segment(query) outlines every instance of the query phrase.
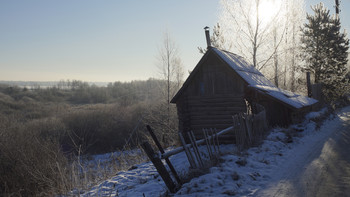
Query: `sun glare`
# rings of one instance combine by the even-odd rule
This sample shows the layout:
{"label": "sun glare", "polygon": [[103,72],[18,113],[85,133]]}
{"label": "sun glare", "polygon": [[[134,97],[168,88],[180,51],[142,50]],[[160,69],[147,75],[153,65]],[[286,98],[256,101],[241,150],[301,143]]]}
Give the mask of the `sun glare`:
{"label": "sun glare", "polygon": [[259,9],[259,19],[262,23],[266,25],[273,21],[278,19],[283,11],[282,8],[282,0],[260,0]]}

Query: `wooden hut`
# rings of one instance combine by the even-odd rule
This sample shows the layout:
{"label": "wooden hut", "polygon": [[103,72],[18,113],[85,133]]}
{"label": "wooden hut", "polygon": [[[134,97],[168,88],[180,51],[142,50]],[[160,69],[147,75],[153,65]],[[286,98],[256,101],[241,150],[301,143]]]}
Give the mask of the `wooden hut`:
{"label": "wooden hut", "polygon": [[211,47],[209,42],[208,49],[185,82],[182,87],[172,99],[170,103],[176,103],[179,122],[179,131],[184,132],[193,131],[197,137],[201,137],[203,128],[215,128],[219,130],[232,126],[232,116],[238,113],[247,111],[246,106],[246,101],[259,103],[265,107],[268,120],[269,126],[279,125],[283,126],[291,123],[299,117],[313,105],[317,100],[296,94],[291,92],[279,89],[262,74],[251,65],[246,62],[243,57],[230,52]]}

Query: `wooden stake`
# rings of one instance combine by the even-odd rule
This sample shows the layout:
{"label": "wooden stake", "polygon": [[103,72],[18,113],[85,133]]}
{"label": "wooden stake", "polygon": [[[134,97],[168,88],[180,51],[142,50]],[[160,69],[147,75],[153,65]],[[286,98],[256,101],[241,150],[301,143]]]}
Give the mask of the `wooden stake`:
{"label": "wooden stake", "polygon": [[213,151],[211,145],[212,147],[210,139],[209,130],[206,130],[206,133],[208,140],[209,147],[210,153],[212,157],[213,158],[214,158]]}
{"label": "wooden stake", "polygon": [[192,140],[193,138],[194,143],[197,153],[199,156],[200,162],[203,167],[204,165],[204,164],[201,157],[198,146],[195,136],[193,132],[194,131],[190,131],[190,132],[192,136]]}
{"label": "wooden stake", "polygon": [[192,149],[194,153],[196,160],[195,160],[197,164],[198,167],[201,167],[200,158],[199,160],[199,155],[197,153],[195,145],[194,147],[194,142],[193,140],[190,132],[187,132],[188,137],[190,140],[192,147]]}
{"label": "wooden stake", "polygon": [[215,141],[215,136],[213,130],[214,129],[210,129],[211,138],[213,146],[213,149],[215,153],[216,156],[217,153],[217,149]]}
{"label": "wooden stake", "polygon": [[142,147],[151,161],[155,167],[171,193],[175,193],[177,189],[175,184],[171,178],[170,174],[168,172],[162,162],[158,155],[158,154],[155,153],[151,146],[148,142],[144,142],[142,145]]}
{"label": "wooden stake", "polygon": [[215,131],[215,135],[217,143],[218,148],[218,152],[220,155],[220,147],[218,135],[216,128]]}
{"label": "wooden stake", "polygon": [[[147,129],[152,137],[152,138],[155,142],[159,150],[163,155],[164,151],[164,150],[158,140],[152,129],[149,125],[146,125]],[[166,162],[175,178],[178,183],[178,184],[182,184],[180,179],[175,169],[171,163],[169,159],[170,158],[165,158]]]}
{"label": "wooden stake", "polygon": [[195,167],[196,169],[196,164],[193,158],[193,156],[186,144],[183,136],[181,132],[179,132],[179,136],[186,154],[191,167],[194,169]]}
{"label": "wooden stake", "polygon": [[205,129],[203,129],[204,138],[205,140],[208,153],[208,154],[211,160],[213,157],[210,150],[208,137],[207,132],[207,130]]}

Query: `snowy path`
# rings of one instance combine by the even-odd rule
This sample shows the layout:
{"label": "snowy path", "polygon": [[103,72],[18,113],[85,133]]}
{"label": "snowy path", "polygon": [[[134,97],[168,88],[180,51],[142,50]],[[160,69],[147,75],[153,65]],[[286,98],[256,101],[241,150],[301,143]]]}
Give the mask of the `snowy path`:
{"label": "snowy path", "polygon": [[[289,155],[292,157],[283,163],[279,169],[276,169],[274,178],[268,185],[253,195],[256,196],[319,196],[350,196],[350,111],[348,106],[340,114],[340,119],[332,124],[328,124],[321,128],[320,132],[325,133],[322,137],[306,146],[295,147],[295,154]],[[298,148],[307,148],[304,151],[298,150]]]}

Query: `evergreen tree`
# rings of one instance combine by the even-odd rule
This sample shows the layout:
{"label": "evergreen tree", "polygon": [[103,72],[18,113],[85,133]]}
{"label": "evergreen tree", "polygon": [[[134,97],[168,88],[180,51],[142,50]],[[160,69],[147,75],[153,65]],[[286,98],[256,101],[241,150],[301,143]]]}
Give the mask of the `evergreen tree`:
{"label": "evergreen tree", "polygon": [[348,56],[349,40],[345,32],[341,34],[340,29],[341,27],[339,18],[330,15],[329,10],[324,7],[322,3],[321,3],[312,8],[314,15],[307,14],[307,22],[302,29],[302,44],[303,58],[306,64],[306,70],[315,74],[315,83],[323,83],[323,91],[328,101],[331,101],[339,98],[345,94],[348,86],[348,82],[345,77],[347,71],[346,64],[347,66]]}

